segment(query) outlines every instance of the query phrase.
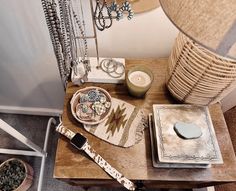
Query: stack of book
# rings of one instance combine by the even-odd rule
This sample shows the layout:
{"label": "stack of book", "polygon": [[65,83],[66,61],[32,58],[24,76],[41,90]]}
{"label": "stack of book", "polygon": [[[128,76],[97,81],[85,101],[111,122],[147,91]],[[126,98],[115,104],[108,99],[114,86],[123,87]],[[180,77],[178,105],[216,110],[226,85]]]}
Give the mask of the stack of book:
{"label": "stack of book", "polygon": [[[159,168],[210,168],[212,164],[222,164],[223,162],[220,150],[218,144],[214,129],[208,109],[209,108],[204,106],[182,105],[160,105],[156,104],[158,105],[153,105],[153,114],[149,115],[150,136],[151,140],[151,145],[153,166]],[[177,122],[187,123],[191,123],[196,125],[201,128],[202,135],[200,137],[191,139],[185,139],[181,137],[175,132],[174,127]]]}

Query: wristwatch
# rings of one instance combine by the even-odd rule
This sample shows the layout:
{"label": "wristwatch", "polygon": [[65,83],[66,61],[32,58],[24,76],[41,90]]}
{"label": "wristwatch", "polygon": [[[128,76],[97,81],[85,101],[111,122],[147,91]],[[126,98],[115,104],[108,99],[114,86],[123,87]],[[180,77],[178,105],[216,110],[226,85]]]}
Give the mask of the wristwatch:
{"label": "wristwatch", "polygon": [[135,190],[135,186],[133,182],[132,182],[121,174],[121,173],[114,168],[104,159],[98,154],[96,153],[94,149],[91,148],[86,137],[79,133],[75,133],[67,128],[62,125],[64,124],[61,123],[57,126],[56,131],[70,139],[71,144],[79,150],[83,150],[88,156],[92,158],[94,162],[100,166],[103,170],[113,178],[115,179],[127,189],[130,190]]}

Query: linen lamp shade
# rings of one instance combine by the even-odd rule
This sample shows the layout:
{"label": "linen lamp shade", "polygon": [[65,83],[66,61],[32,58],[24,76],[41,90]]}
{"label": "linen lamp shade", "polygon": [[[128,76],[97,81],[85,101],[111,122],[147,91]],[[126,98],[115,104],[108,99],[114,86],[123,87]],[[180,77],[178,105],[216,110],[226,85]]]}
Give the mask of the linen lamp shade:
{"label": "linen lamp shade", "polygon": [[199,44],[216,53],[220,55],[225,57],[236,58],[236,0],[160,0],[161,5],[164,11],[169,18],[173,23],[180,31]]}
{"label": "linen lamp shade", "polygon": [[215,103],[222,99],[236,87],[236,13],[236,0],[160,0],[161,6],[166,14],[173,23],[181,32],[177,38],[173,49],[169,58],[168,65],[167,81],[166,84],[170,92],[174,97],[183,102],[200,105],[207,105]]}

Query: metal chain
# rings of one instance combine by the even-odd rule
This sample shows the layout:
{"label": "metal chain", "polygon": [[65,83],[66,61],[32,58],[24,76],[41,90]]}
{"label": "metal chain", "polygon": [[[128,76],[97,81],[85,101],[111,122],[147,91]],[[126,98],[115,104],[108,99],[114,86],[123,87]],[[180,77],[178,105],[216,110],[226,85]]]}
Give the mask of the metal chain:
{"label": "metal chain", "polygon": [[[109,10],[106,0],[103,0],[101,4],[101,2],[100,0],[96,0],[96,5],[94,15],[95,24],[98,30],[102,31],[106,29],[111,27],[113,21],[111,12]],[[104,10],[107,14],[107,16],[104,15]],[[108,19],[108,24],[107,22]]]}
{"label": "metal chain", "polygon": [[67,79],[64,68],[64,61],[63,56],[61,50],[60,38],[58,33],[59,29],[58,27],[60,24],[55,22],[58,22],[59,20],[55,19],[55,14],[56,16],[55,8],[53,11],[53,6],[55,6],[54,2],[53,1],[41,0],[46,20],[46,24],[47,24],[49,30],[49,34],[52,42],[55,55],[57,60],[59,71],[62,81],[64,85],[65,86]]}
{"label": "metal chain", "polygon": [[[68,60],[66,61],[65,66],[66,67],[68,71],[70,71],[71,67],[71,63],[73,59],[73,38],[71,37],[72,31],[72,24],[69,17],[69,4],[70,0],[61,0],[62,8],[62,15],[61,20],[64,19],[65,27],[65,33],[67,37],[67,45],[68,43],[67,50]],[[69,74],[71,73],[67,73]]]}
{"label": "metal chain", "polygon": [[82,15],[82,22],[84,33],[84,38],[85,42],[84,40],[85,46],[85,51],[86,49],[85,53],[85,57],[87,60],[88,54],[88,46],[86,36],[86,30],[85,19],[83,9],[82,1],[80,0],[80,7]]}
{"label": "metal chain", "polygon": [[67,35],[66,34],[66,27],[64,17],[63,10],[63,6],[62,1],[64,0],[60,0],[58,1],[59,7],[59,12],[61,20],[61,29],[63,37],[63,48],[64,46],[63,53],[65,58],[68,57],[71,59],[70,54],[69,39]]}
{"label": "metal chain", "polygon": [[[84,43],[84,52],[83,59],[84,61],[87,56],[88,49],[87,40],[85,37],[85,31],[83,30],[81,22],[79,18],[78,19],[78,14],[77,16],[74,10],[73,11],[73,17],[75,18],[76,24],[77,24],[79,29],[79,33],[81,34],[81,37]],[[80,41],[80,39],[77,40]]]}
{"label": "metal chain", "polygon": [[[79,29],[76,31],[78,32],[77,41],[79,45],[81,60],[81,61],[83,64],[86,71],[86,74],[91,71],[91,67],[88,58],[88,45],[86,37],[86,30],[84,18],[83,11],[82,3],[80,0],[80,6],[76,5],[77,6],[72,6],[72,10],[74,19],[76,24],[75,29]],[[78,10],[73,9],[73,7],[80,7],[80,10],[76,9]],[[77,12],[79,14],[76,14],[76,10]],[[81,12],[81,16],[80,15]],[[82,16],[82,18],[80,17]]]}
{"label": "metal chain", "polygon": [[[133,18],[134,14],[133,10],[132,10],[130,2],[126,0],[126,1],[123,2],[121,7],[119,9],[119,5],[114,0],[110,6],[108,6],[106,0],[96,0],[96,5],[94,13],[94,21],[96,26],[98,30],[102,31],[111,27],[113,22],[113,18],[114,18],[119,21],[123,16],[123,12],[127,12],[128,14],[127,18],[130,20]],[[113,12],[117,13],[115,17],[112,16],[112,12]]]}

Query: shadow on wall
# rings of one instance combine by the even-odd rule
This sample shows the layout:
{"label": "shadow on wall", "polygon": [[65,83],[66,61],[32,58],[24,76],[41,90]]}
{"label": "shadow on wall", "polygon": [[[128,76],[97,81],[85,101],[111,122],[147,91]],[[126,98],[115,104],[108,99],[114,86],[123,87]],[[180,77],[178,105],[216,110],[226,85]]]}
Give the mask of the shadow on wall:
{"label": "shadow on wall", "polygon": [[[18,81],[16,76],[12,76],[12,74],[6,69],[4,67],[1,63],[0,66],[1,75],[0,86],[0,101],[1,105],[7,106],[30,107],[43,108],[58,109],[62,109],[63,107],[64,95],[61,90],[61,88],[56,88],[58,87],[58,83],[57,79],[44,80],[43,82],[39,83],[35,83],[35,86],[27,87],[20,81],[21,77],[20,76]],[[50,89],[51,94],[48,92]],[[52,95],[53,92],[53,97]]]}
{"label": "shadow on wall", "polygon": [[64,93],[55,58],[42,7],[41,1],[15,0],[2,0],[0,8],[0,71],[0,107],[6,110],[18,110],[47,108],[50,109],[62,109]]}
{"label": "shadow on wall", "polygon": [[[39,84],[36,84],[36,86],[28,92],[28,94],[23,97],[25,98],[21,101],[20,105],[25,106],[23,105],[27,105],[30,107],[49,108],[52,109],[63,109],[64,98],[65,94],[62,93],[60,89],[56,88],[57,86],[58,88],[58,81],[53,79],[52,80],[44,81]],[[53,95],[48,93],[48,90],[52,91],[53,89]],[[37,97],[37,99],[33,99],[36,97]],[[62,104],[57,104],[60,103]]]}
{"label": "shadow on wall", "polygon": [[[176,37],[178,33],[177,29],[169,20],[166,16],[161,8],[158,8],[151,11],[144,13],[140,14],[136,14],[132,20],[128,20],[125,18],[119,21],[114,21],[112,27],[102,32],[98,31],[98,43],[100,55],[101,56],[132,58],[157,58],[168,57],[173,46]],[[92,54],[94,53],[93,47],[90,46]]]}
{"label": "shadow on wall", "polygon": [[0,71],[1,75],[0,82],[0,103],[6,105],[14,105],[15,103],[15,98],[24,94],[23,89],[20,88],[15,80],[15,78],[11,76],[11,74],[3,67],[1,63],[0,64]]}

